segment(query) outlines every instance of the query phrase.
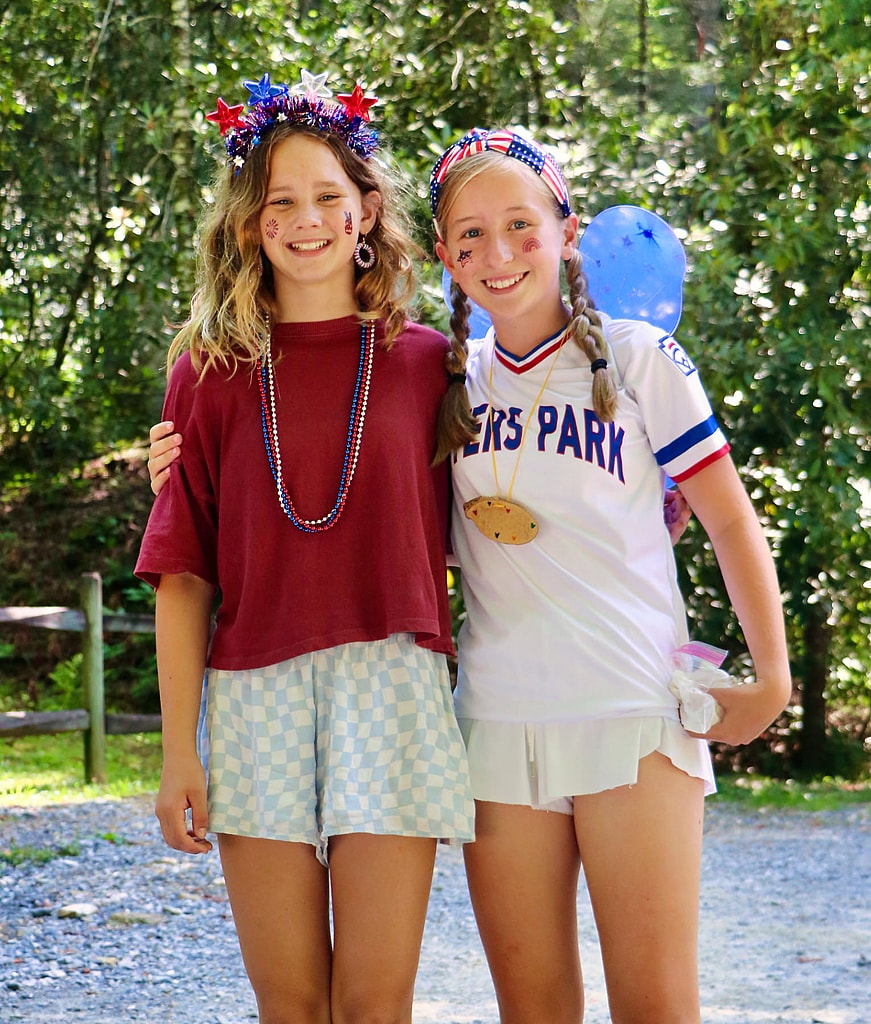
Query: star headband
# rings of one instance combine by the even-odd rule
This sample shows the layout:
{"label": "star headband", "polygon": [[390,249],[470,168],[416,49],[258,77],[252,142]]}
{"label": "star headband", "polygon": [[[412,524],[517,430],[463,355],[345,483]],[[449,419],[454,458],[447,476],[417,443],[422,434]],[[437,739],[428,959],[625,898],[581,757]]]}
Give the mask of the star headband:
{"label": "star headband", "polygon": [[555,160],[535,143],[509,130],[489,130],[475,128],[446,150],[434,166],[430,181],[430,203],[435,218],[443,182],[449,169],[462,159],[490,150],[495,151],[516,159],[528,166],[542,178],[556,198],[563,215],[568,216],[572,212],[569,191],[561,171]]}
{"label": "star headband", "polygon": [[205,115],[207,120],[217,123],[223,136],[230,163],[239,173],[250,153],[260,142],[265,134],[280,123],[287,122],[309,127],[321,133],[338,135],[353,152],[365,160],[369,158],[378,147],[378,133],[367,125],[370,119],[369,108],[377,103],[377,97],[367,97],[358,83],[351,94],[340,94],[332,102],[332,92],[325,85],[327,74],[312,75],[306,70],[301,70],[301,81],[290,89],[285,84],[272,84],[268,72],[260,80],[243,82],[250,94],[248,101],[249,110],[245,113],[245,104],[230,106],[220,97],[217,101],[217,109]]}

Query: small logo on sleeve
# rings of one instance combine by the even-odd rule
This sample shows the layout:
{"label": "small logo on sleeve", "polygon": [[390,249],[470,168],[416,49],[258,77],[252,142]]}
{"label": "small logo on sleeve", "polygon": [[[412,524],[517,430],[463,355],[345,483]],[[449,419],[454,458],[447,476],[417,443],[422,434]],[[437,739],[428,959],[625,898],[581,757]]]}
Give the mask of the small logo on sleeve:
{"label": "small logo on sleeve", "polygon": [[696,372],[696,368],[692,361],[682,348],[672,336],[665,336],[659,340],[659,348],[685,376],[689,376]]}

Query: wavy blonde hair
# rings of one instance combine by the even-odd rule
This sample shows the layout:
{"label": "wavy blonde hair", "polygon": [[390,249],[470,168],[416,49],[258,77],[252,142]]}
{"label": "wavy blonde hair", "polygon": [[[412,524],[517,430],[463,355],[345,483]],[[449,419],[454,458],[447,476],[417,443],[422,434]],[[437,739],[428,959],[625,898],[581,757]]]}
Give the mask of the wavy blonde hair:
{"label": "wavy blonde hair", "polygon": [[[570,311],[568,334],[591,361],[608,359],[609,351],[603,332],[601,318],[589,294],[580,251],[576,249],[565,263]],[[447,219],[462,190],[481,173],[509,168],[505,161],[515,159],[497,151],[487,150],[458,161],[448,170],[442,182],[434,221],[437,234],[444,240]],[[440,411],[435,462],[443,460],[455,449],[477,438],[477,424],[472,416],[467,391],[456,376],[447,391]],[[454,282],[451,288],[451,351],[447,360],[448,374],[464,374],[468,353],[470,303],[462,289]],[[593,373],[593,404],[596,413],[602,421],[613,421],[617,404],[617,392],[610,370],[604,366]],[[556,217],[562,222],[565,218],[555,196],[545,182],[537,177],[529,186],[537,188],[553,208]]]}
{"label": "wavy blonde hair", "polygon": [[194,365],[203,373],[218,366],[235,372],[240,364],[255,364],[269,339],[269,319],[276,305],[272,267],[261,248],[259,217],[267,193],[272,152],[277,145],[295,133],[310,136],[328,146],[361,194],[378,193],[382,199],[376,222],[366,237],[376,254],[375,266],[367,272],[355,267],[355,298],[364,317],[383,319],[385,328],[384,345],[389,348],[409,318],[409,307],[415,291],[415,259],[423,254],[411,237],[410,219],[401,201],[409,188],[386,161],[374,156],[364,161],[336,136],[295,124],[279,124],[252,150],[238,175],[233,167],[221,167],[214,182],[214,203],[204,209],[198,232],[196,286],[188,319],[181,325],[168,352],[168,371],[183,352],[190,351]]}

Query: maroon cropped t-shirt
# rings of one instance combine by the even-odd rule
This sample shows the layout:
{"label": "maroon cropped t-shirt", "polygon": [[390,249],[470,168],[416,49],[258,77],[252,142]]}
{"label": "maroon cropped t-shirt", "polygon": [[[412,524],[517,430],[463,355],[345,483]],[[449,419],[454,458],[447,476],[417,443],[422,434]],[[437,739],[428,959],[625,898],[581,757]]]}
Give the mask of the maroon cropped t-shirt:
{"label": "maroon cropped t-shirt", "polygon": [[[156,587],[162,574],[193,573],[219,588],[221,598],[207,664],[218,669],[249,669],[350,642],[378,640],[401,631],[414,634],[419,645],[447,654],[453,651],[445,565],[449,488],[447,463],[431,468],[438,408],[444,394],[446,338],[431,329],[410,323],[388,352],[379,323],[360,456],[342,516],[331,529],[310,535],[293,526],[280,506],[264,446],[258,378],[246,365],[234,373],[211,369],[201,380],[185,354],[172,369],[163,414],[184,436],[182,455],[155,501],[137,560],[136,575]],[[310,520],[326,515],[336,499],[360,354],[361,325],[355,316],[322,322],[275,325],[273,335],[277,417],[285,487],[299,515]]]}

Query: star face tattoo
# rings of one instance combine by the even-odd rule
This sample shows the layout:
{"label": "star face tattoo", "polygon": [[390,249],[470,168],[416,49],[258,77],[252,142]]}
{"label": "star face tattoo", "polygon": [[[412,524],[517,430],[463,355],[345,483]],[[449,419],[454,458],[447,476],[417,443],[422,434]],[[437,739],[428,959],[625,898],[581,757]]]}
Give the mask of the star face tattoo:
{"label": "star face tattoo", "polygon": [[271,219],[264,225],[264,233],[270,240],[274,239],[278,233],[278,224],[275,219]]}
{"label": "star face tattoo", "polygon": [[464,267],[471,261],[472,257],[471,251],[463,250],[459,250],[457,260],[460,266]]}
{"label": "star face tattoo", "polygon": [[344,211],[344,230],[346,235],[351,235],[353,231],[353,222],[351,213],[348,211]]}
{"label": "star face tattoo", "polygon": [[523,253],[528,253],[542,248],[542,244],[536,237],[528,237],[523,243],[521,248]]}

